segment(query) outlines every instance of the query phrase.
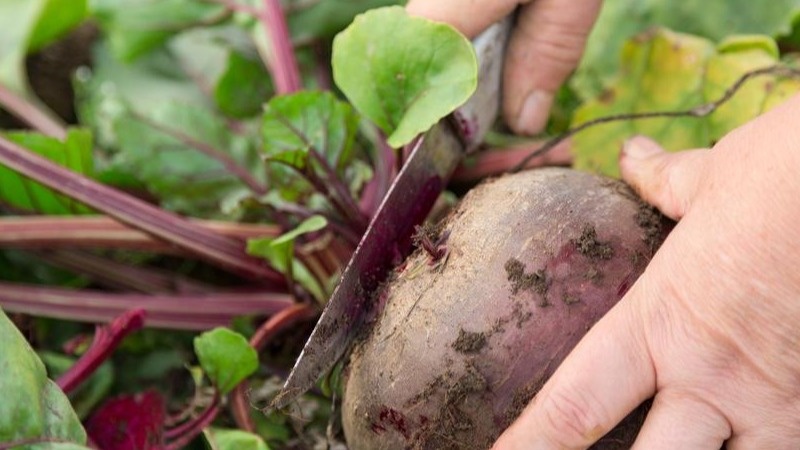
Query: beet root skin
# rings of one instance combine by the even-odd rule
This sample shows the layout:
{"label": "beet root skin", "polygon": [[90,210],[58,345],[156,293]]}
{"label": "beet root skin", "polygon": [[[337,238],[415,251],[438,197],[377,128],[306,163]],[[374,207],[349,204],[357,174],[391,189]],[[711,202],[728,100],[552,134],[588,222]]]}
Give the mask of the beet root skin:
{"label": "beet root skin", "polygon": [[[590,327],[622,297],[642,272],[666,233],[661,217],[647,208],[620,182],[568,169],[548,168],[506,176],[485,183],[471,191],[444,224],[442,233],[447,233],[446,255],[434,263],[426,252],[419,251],[410,256],[381,296],[386,303],[368,335],[356,345],[347,368],[342,421],[350,449],[465,449],[488,448],[500,433],[512,422]],[[644,416],[639,411],[596,448],[629,448]]]}

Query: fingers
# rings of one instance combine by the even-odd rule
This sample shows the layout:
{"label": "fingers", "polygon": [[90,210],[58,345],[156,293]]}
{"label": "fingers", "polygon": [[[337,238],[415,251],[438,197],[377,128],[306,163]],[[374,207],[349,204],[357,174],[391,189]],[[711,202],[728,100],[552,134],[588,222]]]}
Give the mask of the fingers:
{"label": "fingers", "polygon": [[490,25],[512,12],[521,1],[517,0],[410,0],[405,8],[411,14],[450,24],[469,37],[474,37]]}
{"label": "fingers", "polygon": [[656,397],[633,447],[634,450],[711,449],[717,449],[722,448],[724,442],[731,434],[730,426],[719,411],[715,408],[691,395],[678,395],[667,390],[659,392]]}
{"label": "fingers", "polygon": [[587,38],[600,10],[601,0],[572,1],[568,0],[536,0],[525,5],[520,13],[517,26],[509,44],[506,63],[504,86],[504,112],[507,124],[518,134],[536,134],[545,127],[556,92],[577,65],[583,53]]}
{"label": "fingers", "polygon": [[524,5],[520,13],[518,23],[510,41],[506,63],[504,89],[504,113],[507,123],[516,133],[533,134],[540,132],[546,124],[556,92],[576,66],[582,55],[588,35],[599,13],[602,0],[584,0],[580,2],[565,0],[410,0],[406,7],[410,14],[450,23],[467,36],[473,37],[493,23],[510,13],[519,5]]}
{"label": "fingers", "polygon": [[662,213],[675,220],[684,216],[690,207],[701,182],[707,174],[706,168],[709,151],[705,149],[685,151],[674,153],[667,153],[655,142],[639,135],[626,141],[619,161],[623,179],[634,188],[643,199],[658,208]]}
{"label": "fingers", "polygon": [[[655,373],[642,331],[641,319],[634,310],[632,302],[623,300],[595,325],[569,356],[518,419],[500,438],[495,445],[496,450],[570,448],[585,448],[601,437],[638,405],[651,396],[655,390]],[[628,296],[635,295],[638,284],[633,287]]]}

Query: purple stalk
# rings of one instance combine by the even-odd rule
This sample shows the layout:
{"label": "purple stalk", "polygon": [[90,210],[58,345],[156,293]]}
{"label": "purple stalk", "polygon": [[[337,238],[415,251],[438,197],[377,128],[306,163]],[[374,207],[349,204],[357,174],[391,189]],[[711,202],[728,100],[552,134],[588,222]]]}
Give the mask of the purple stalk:
{"label": "purple stalk", "polygon": [[201,433],[203,429],[210,425],[216,417],[220,410],[219,400],[219,396],[217,393],[212,402],[204,412],[195,418],[173,430],[169,430],[165,433],[167,437],[178,437],[165,446],[163,450],[178,450],[183,448],[196,437]]}
{"label": "purple stalk", "polygon": [[359,206],[362,212],[371,218],[376,213],[381,201],[388,191],[397,173],[398,168],[396,159],[395,150],[390,147],[382,133],[378,133],[378,137],[374,142],[377,149],[377,159],[374,165],[375,174],[364,189]]}
{"label": "purple stalk", "polygon": [[321,215],[325,217],[328,223],[328,227],[340,237],[346,241],[354,245],[358,244],[360,240],[360,234],[347,227],[347,226],[328,214],[310,210],[300,205],[294,204],[287,204],[272,208],[281,213],[293,215],[303,220],[311,217],[315,215]]}
{"label": "purple stalk", "polygon": [[294,171],[300,176],[304,178],[317,192],[324,196],[329,203],[350,225],[354,227],[359,235],[366,229],[365,219],[356,205],[356,210],[357,214],[354,215],[350,208],[342,201],[338,195],[327,186],[325,181],[315,173],[313,169],[309,167],[305,170],[299,168],[294,165],[287,162],[277,160],[273,160],[274,163],[281,164]]}
{"label": "purple stalk", "polygon": [[115,189],[108,187],[67,169],[0,137],[0,163],[24,175],[135,228],[167,241],[218,266],[222,266],[240,275],[255,279],[266,280],[276,284],[284,284],[283,275],[266,265],[264,261],[247,255],[244,241],[220,235],[195,225],[177,215],[160,209]]}
{"label": "purple stalk", "polygon": [[[296,304],[276,314],[262,324],[249,341],[250,345],[259,353],[274,336],[301,321],[310,319],[318,313],[316,309],[304,304]],[[251,432],[256,432],[255,425],[249,413],[251,409],[246,397],[248,386],[247,380],[243,380],[230,394],[231,411],[238,428]]]}
{"label": "purple stalk", "polygon": [[453,181],[470,183],[506,173],[516,168],[523,168],[527,169],[542,166],[551,166],[555,165],[568,166],[572,163],[572,156],[570,150],[571,141],[567,139],[560,142],[548,152],[533,158],[527,158],[531,153],[540,150],[544,144],[542,140],[528,142],[510,147],[486,149],[470,157],[474,160],[471,164],[460,166],[451,177]]}
{"label": "purple stalk", "polygon": [[58,378],[57,384],[67,394],[73,390],[92,375],[97,368],[111,355],[127,335],[143,327],[145,322],[146,312],[142,309],[135,309],[126,312],[113,320],[110,324],[96,327],[94,340],[88,350],[78,360],[74,365]]}
{"label": "purple stalk", "polygon": [[355,227],[357,232],[362,233],[366,230],[368,224],[368,220],[361,211],[359,207],[348,188],[337,174],[333,168],[318,151],[313,149],[309,151],[309,155],[315,159],[322,168],[326,176],[323,182],[327,188],[326,190],[330,193],[330,197],[337,198],[345,213]]}
{"label": "purple stalk", "polygon": [[302,304],[296,304],[282,311],[263,323],[251,338],[249,344],[258,352],[262,351],[266,344],[279,333],[300,321],[310,319],[318,313],[318,310],[308,305]]}
{"label": "purple stalk", "polygon": [[279,0],[263,0],[263,9],[259,17],[267,33],[272,49],[268,64],[276,88],[276,92],[280,95],[292,93],[302,89],[302,82],[299,69],[284,13]]}
{"label": "purple stalk", "polygon": [[[0,248],[100,248],[127,249],[171,254],[180,253],[174,246],[105,216],[8,216],[0,218]],[[277,237],[281,231],[278,227],[268,224],[251,224],[217,221],[189,220],[195,225],[214,233],[241,240],[269,236]]]}
{"label": "purple stalk", "polygon": [[38,257],[51,264],[79,274],[83,274],[105,287],[121,290],[127,290],[147,294],[190,293],[209,293],[214,287],[171,272],[146,267],[134,266],[86,252],[74,251],[55,250],[53,251],[40,251],[34,252]]}
{"label": "purple stalk", "polygon": [[66,136],[66,131],[65,126],[57,117],[54,113],[47,111],[44,105],[40,106],[16,94],[0,83],[0,105],[10,113],[32,128],[37,130],[47,135],[63,140]]}
{"label": "purple stalk", "polygon": [[186,411],[182,412],[184,419],[176,422],[173,417],[168,420],[174,423],[165,431],[164,436],[167,440],[175,439],[192,430],[196,425],[196,421],[209,412],[216,402],[216,398],[212,398],[212,400],[209,404],[205,406],[200,414],[196,414],[197,404],[197,399],[202,397],[197,395],[196,395]]}
{"label": "purple stalk", "polygon": [[285,293],[226,293],[167,295],[117,294],[94,291],[44,287],[33,285],[0,282],[0,305],[8,311],[69,320],[92,322],[107,322],[129,310],[139,308],[148,312],[148,327],[175,329],[201,330],[228,325],[234,317],[245,315],[271,315],[293,305],[292,297]]}

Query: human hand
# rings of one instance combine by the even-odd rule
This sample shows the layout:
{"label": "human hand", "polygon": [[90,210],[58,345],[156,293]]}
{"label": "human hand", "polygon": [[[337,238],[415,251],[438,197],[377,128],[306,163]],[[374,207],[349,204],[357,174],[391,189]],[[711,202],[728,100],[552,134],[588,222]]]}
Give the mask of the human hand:
{"label": "human hand", "polygon": [[627,296],[592,328],[513,425],[496,442],[495,449],[587,448],[644,400],[656,395],[634,449],[719,449],[726,441],[728,449],[800,449],[800,225],[800,131],[796,125],[800,112],[800,95],[791,100],[726,136],[713,149],[667,154],[649,139],[635,138],[627,143],[620,162],[624,178],[648,201],[679,222]]}
{"label": "human hand", "polygon": [[556,91],[575,68],[582,55],[588,34],[598,14],[602,0],[410,0],[406,8],[410,14],[450,23],[469,37],[473,37],[493,23],[510,13],[519,5],[523,5],[507,52],[504,83],[504,112],[506,123],[516,132],[522,134],[534,134],[540,132],[546,124]]}

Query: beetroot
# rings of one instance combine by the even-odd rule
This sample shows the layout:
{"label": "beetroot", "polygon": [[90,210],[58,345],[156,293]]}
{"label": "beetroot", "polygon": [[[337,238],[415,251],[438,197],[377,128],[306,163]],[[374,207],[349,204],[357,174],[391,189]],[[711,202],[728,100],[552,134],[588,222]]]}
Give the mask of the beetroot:
{"label": "beetroot", "polygon": [[[590,327],[617,302],[640,275],[666,233],[665,222],[620,182],[572,170],[551,168],[520,173],[489,181],[472,190],[437,232],[444,251],[419,250],[411,256],[380,295],[385,305],[368,335],[353,349],[347,369],[343,405],[343,425],[350,449],[486,449],[515,418]],[[644,416],[640,409],[599,443],[596,448],[629,448]]]}

